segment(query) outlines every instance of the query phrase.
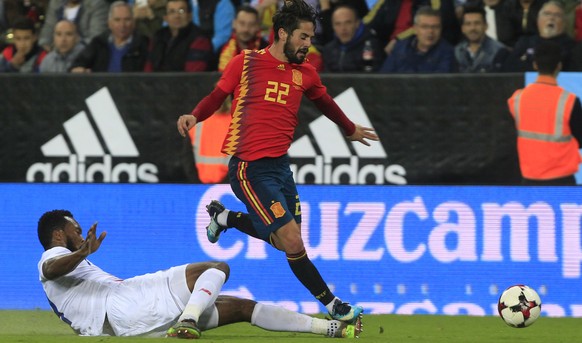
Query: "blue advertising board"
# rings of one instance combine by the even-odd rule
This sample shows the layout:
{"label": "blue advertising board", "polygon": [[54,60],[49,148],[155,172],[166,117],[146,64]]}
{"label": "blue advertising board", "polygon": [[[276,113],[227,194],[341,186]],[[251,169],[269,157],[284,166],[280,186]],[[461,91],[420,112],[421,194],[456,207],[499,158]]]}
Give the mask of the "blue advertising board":
{"label": "blue advertising board", "polygon": [[[578,297],[581,278],[582,246],[581,238],[582,196],[578,187],[414,186],[300,186],[304,238],[309,255],[333,291],[344,300],[363,305],[367,313],[495,315],[498,298],[503,289],[514,284],[527,284],[539,292],[543,302],[542,314],[548,316],[582,317],[582,300]],[[222,289],[225,293],[277,304],[305,313],[319,313],[325,310],[293,276],[281,252],[232,228],[223,234],[217,244],[208,243],[204,229],[208,222],[205,206],[212,199],[219,199],[230,208],[243,211],[242,204],[234,197],[228,185],[62,184],[0,184],[0,224],[3,230],[0,245],[0,309],[50,309],[38,278],[37,264],[42,252],[36,233],[37,221],[44,212],[53,209],[70,209],[85,231],[97,220],[97,232],[108,231],[100,249],[88,259],[118,277],[125,278],[185,263],[208,260],[224,260],[231,265],[231,277]]]}

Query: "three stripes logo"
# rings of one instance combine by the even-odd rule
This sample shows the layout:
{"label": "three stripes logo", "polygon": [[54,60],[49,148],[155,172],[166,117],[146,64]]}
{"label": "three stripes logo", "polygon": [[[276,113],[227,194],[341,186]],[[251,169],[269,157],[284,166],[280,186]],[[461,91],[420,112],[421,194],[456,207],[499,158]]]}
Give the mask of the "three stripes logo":
{"label": "three stripes logo", "polygon": [[[58,134],[40,147],[44,157],[55,158],[68,158],[68,162],[57,164],[38,162],[30,166],[27,172],[26,181],[31,182],[92,182],[143,182],[154,183],[158,182],[158,168],[150,163],[139,164],[126,162],[113,165],[112,157],[127,158],[139,158],[139,153],[119,112],[108,89],[104,87],[86,99],[89,114],[96,126],[95,130],[85,110],[79,112],[63,124],[65,134]],[[103,144],[99,138],[98,132],[102,138]],[[37,179],[40,174],[41,178]]]}
{"label": "three stripes logo", "polygon": [[[308,159],[313,162],[300,165],[292,164],[291,168],[295,176],[296,182],[300,184],[308,183],[321,184],[368,184],[372,179],[374,184],[406,184],[406,171],[401,165],[367,164],[366,159],[387,160],[388,156],[381,142],[370,141],[370,146],[366,146],[358,142],[350,142],[346,140],[343,133],[339,127],[324,116],[321,116],[308,125],[316,144],[319,148],[321,155],[317,152],[309,136],[305,135],[293,142],[289,150],[289,155],[293,160]],[[343,111],[348,114],[353,121],[363,126],[373,127],[353,88],[349,88],[334,98],[336,102]],[[348,164],[335,163],[333,161],[346,161]],[[356,156],[352,152],[348,144],[351,144]]]}

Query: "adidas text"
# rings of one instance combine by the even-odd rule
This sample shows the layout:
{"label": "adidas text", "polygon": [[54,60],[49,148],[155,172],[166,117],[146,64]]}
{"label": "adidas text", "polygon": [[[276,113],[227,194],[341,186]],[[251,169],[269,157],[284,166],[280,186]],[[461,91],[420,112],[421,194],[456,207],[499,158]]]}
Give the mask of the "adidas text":
{"label": "adidas text", "polygon": [[[25,177],[27,182],[63,182],[60,175],[66,175],[68,178],[68,182],[100,182],[111,183],[125,182],[134,183],[138,182],[153,183],[157,183],[159,180],[157,174],[159,169],[154,164],[146,163],[138,165],[137,163],[120,163],[116,165],[112,165],[112,157],[106,154],[102,158],[102,162],[98,162],[87,165],[83,159],[79,160],[78,156],[73,154],[69,156],[69,161],[54,165],[50,163],[45,163],[39,162],[30,166]],[[42,179],[36,180],[37,175],[41,174]]]}
{"label": "adidas text", "polygon": [[369,179],[373,179],[375,184],[386,184],[384,183],[403,185],[407,183],[406,178],[406,170],[402,166],[397,164],[386,166],[382,164],[359,166],[359,158],[355,156],[350,156],[348,164],[341,164],[334,166],[330,163],[324,163],[324,157],[315,155],[313,164],[306,164],[299,167],[295,164],[291,164],[291,169],[295,177],[296,182],[300,184],[310,183],[317,184],[340,184],[344,183],[351,184],[366,184]]}

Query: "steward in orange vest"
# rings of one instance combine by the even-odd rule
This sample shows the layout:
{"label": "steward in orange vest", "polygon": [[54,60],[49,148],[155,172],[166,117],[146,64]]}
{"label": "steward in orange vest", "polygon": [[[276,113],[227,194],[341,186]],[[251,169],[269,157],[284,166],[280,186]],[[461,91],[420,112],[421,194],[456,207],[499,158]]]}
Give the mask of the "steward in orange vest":
{"label": "steward in orange vest", "polygon": [[227,180],[229,156],[221,152],[223,142],[228,130],[231,118],[230,111],[230,96],[225,101],[219,110],[213,115],[203,122],[198,123],[188,131],[192,145],[195,165],[198,173],[199,180],[203,183],[223,183]]}
{"label": "steward in orange vest", "polygon": [[517,131],[517,148],[520,166],[524,184],[531,185],[576,185],[574,176],[582,160],[579,150],[579,143],[582,138],[582,109],[579,98],[574,94],[567,91],[557,85],[556,79],[561,67],[561,47],[554,42],[546,41],[541,43],[535,48],[534,67],[539,73],[536,82],[516,91],[508,101],[509,109],[514,118]]}

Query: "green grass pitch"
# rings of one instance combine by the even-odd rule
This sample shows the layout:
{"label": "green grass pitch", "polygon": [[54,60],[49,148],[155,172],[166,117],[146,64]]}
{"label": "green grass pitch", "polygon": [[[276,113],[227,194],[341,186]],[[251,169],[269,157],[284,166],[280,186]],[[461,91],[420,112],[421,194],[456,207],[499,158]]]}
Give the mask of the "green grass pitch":
{"label": "green grass pitch", "polygon": [[[582,332],[579,327],[581,318],[556,318],[542,317],[530,327],[522,329],[511,328],[504,324],[500,318],[491,316],[485,317],[418,315],[410,316],[394,315],[364,315],[364,330],[358,342],[383,342],[470,343],[515,342],[539,343],[582,342]],[[50,311],[0,311],[0,343],[84,343],[103,342],[107,343],[130,342],[169,342],[164,338],[145,338],[135,337],[131,338],[109,337],[78,337]],[[235,343],[290,342],[297,343],[330,340],[313,334],[264,331],[247,323],[239,323],[204,332],[200,342],[231,342]]]}

